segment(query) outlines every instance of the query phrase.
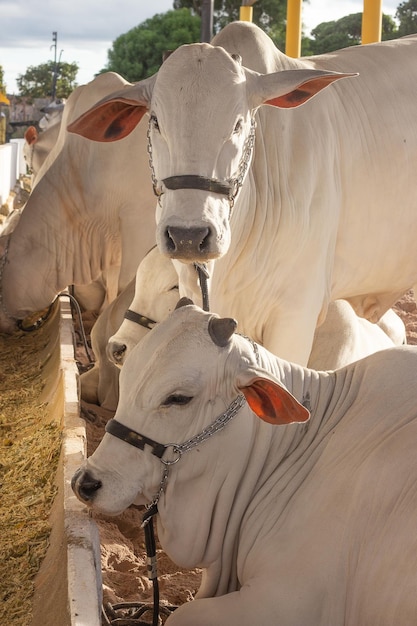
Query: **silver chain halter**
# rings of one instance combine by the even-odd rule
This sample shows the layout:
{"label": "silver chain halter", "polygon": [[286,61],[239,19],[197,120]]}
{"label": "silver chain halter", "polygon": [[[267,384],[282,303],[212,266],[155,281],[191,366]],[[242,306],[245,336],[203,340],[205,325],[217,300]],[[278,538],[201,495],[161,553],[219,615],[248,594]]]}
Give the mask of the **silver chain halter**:
{"label": "silver chain halter", "polygon": [[[172,443],[162,444],[151,439],[127,427],[116,420],[112,419],[108,422],[105,428],[106,432],[137,448],[144,450],[146,444],[150,447],[153,454],[159,458],[164,467],[158,492],[151,503],[148,508],[156,506],[160,497],[165,490],[168,478],[170,466],[177,464],[184,453],[188,452],[210,438],[225,427],[238,412],[246,402],[245,397],[240,394],[232,402],[226,410],[198,434],[186,441],[180,444]],[[171,459],[166,459],[162,458],[167,449],[171,449],[175,456]]]}
{"label": "silver chain halter", "polygon": [[[178,189],[199,189],[227,196],[231,211],[236,198],[243,183],[249,167],[255,143],[256,122],[254,117],[251,117],[250,130],[245,142],[241,158],[236,171],[235,175],[223,181],[216,179],[209,178],[199,175],[183,175],[173,176],[162,180],[162,183],[168,188],[173,190]],[[147,133],[147,148],[149,165],[151,170],[151,176],[154,192],[160,203],[161,197],[164,193],[162,186],[158,183],[153,162],[153,152],[151,138],[151,128],[153,121],[150,117]]]}

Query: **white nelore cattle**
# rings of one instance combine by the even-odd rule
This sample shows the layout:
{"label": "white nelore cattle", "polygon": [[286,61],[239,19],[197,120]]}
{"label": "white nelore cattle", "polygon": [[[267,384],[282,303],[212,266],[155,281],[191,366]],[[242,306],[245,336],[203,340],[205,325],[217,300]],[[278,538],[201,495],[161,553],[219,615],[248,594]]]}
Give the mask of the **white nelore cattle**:
{"label": "white nelore cattle", "polygon": [[[109,304],[99,316],[91,331],[91,343],[95,358],[94,367],[80,376],[81,398],[87,402],[97,404],[109,410],[116,410],[119,395],[119,369],[115,365],[121,365],[125,357],[125,352],[138,343],[157,322],[163,320],[174,309],[179,298],[177,275],[171,261],[160,254],[159,250],[154,246],[145,256],[140,263],[135,278],[114,301]],[[113,347],[111,351],[115,364],[107,358],[109,340]],[[117,337],[112,338],[117,332]]]}
{"label": "white nelore cattle", "polygon": [[[415,167],[417,159],[417,117],[415,113],[417,74],[417,35],[373,45],[357,46],[311,58],[293,59],[281,53],[261,29],[247,22],[231,23],[208,44],[183,45],[166,60],[158,74],[108,98],[72,125],[71,130],[102,142],[127,135],[148,109],[150,113],[150,132],[154,185],[160,195],[157,211],[157,242],[162,252],[185,263],[217,259],[209,288],[212,309],[239,319],[243,331],[275,353],[298,363],[307,364],[316,326],[325,316],[329,300],[347,298],[361,315],[374,322],[417,281],[417,201]],[[337,82],[310,100],[312,96],[337,77],[334,72],[360,74]],[[190,294],[179,282],[181,295]]]}
{"label": "white nelore cattle", "polygon": [[92,142],[66,131],[66,126],[99,99],[128,83],[115,73],[106,73],[74,91],[66,103],[58,139],[39,171],[34,187],[12,236],[0,238],[1,295],[0,330],[5,331],[13,329],[13,318],[22,318],[49,305],[60,291],[70,285],[88,285],[106,273],[111,275],[116,272],[116,286],[111,286],[113,298],[133,279],[139,262],[155,242],[155,202],[149,172],[148,156],[146,148],[146,123],[140,124],[133,134],[115,146]]}
{"label": "white nelore cattle", "polygon": [[35,181],[38,173],[43,163],[55,144],[59,136],[60,126],[59,124],[55,124],[39,133],[34,126],[30,126],[25,133],[25,142],[23,148],[23,153],[28,167],[32,175],[32,180]]}
{"label": "white nelore cattle", "polygon": [[25,142],[23,146],[23,154],[34,181],[43,163],[58,139],[59,131],[66,100],[62,99],[53,102],[43,109],[44,115],[39,122],[40,134],[35,126],[28,127],[24,134]]}
{"label": "white nelore cattle", "polygon": [[[109,358],[115,365],[122,366],[128,354],[132,349],[147,333],[155,324],[165,319],[171,311],[173,311],[179,298],[178,277],[171,260],[160,253],[156,246],[146,256],[138,266],[135,283],[131,300],[126,308],[117,315],[120,321],[111,336],[107,334],[106,343],[106,351]],[[126,309],[130,312],[125,315]]]}
{"label": "white nelore cattle", "polygon": [[[417,620],[417,569],[415,564],[417,549],[417,470],[415,460],[417,444],[417,408],[415,400],[417,349],[408,345],[378,353],[334,372],[316,372],[280,359],[234,331],[236,322],[202,311],[194,306],[183,306],[157,325],[129,355],[120,375],[120,398],[117,411],[96,451],[73,476],[72,484],[77,497],[96,510],[114,516],[133,503],[148,504],[157,496],[158,535],[163,549],[179,567],[204,569],[202,583],[195,600],[180,607],[166,621],[171,626],[301,626],[356,626],[363,624],[414,626]],[[162,479],[165,463],[172,462],[166,479]]]}

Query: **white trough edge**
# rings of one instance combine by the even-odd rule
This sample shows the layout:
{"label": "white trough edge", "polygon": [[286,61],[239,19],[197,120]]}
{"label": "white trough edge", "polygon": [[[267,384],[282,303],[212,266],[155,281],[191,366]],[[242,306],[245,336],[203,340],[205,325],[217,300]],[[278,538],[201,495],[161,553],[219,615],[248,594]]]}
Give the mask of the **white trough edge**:
{"label": "white trough edge", "polygon": [[62,369],[64,392],[63,455],[64,507],[64,519],[67,548],[68,597],[71,626],[101,626],[102,585],[100,557],[100,541],[97,526],[89,516],[87,507],[77,500],[71,488],[71,478],[86,457],[86,435],[85,422],[80,416],[79,387],[79,376],[74,354],[73,331],[73,324],[69,299],[60,297],[60,365]]}

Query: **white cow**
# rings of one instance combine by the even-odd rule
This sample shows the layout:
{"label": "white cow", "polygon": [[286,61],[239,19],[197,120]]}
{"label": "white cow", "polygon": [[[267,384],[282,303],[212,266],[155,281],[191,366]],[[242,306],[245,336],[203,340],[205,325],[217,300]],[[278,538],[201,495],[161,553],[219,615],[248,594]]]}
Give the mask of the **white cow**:
{"label": "white cow", "polygon": [[32,175],[32,181],[35,181],[38,173],[43,163],[55,144],[59,136],[60,126],[59,124],[55,124],[39,133],[34,126],[30,126],[25,133],[25,142],[23,148],[24,157],[28,167]]}
{"label": "white cow", "polygon": [[[156,322],[163,320],[174,309],[179,298],[178,277],[171,261],[160,254],[155,246],[145,256],[140,263],[135,278],[114,301],[109,304],[99,316],[91,331],[91,344],[96,360],[93,368],[80,376],[82,399],[110,410],[116,410],[119,394],[119,370],[115,365],[121,365],[127,352],[143,338]],[[111,351],[112,360],[107,359],[109,340],[113,347]],[[130,312],[129,319],[125,318],[126,311]],[[116,342],[118,347],[116,352]]]}
{"label": "white cow", "polygon": [[179,607],[166,622],[171,626],[301,626],[356,626],[363,624],[414,626],[417,620],[417,570],[415,566],[417,511],[417,408],[415,400],[417,349],[408,345],[381,352],[334,372],[316,372],[282,360],[235,332],[236,321],[200,311],[196,306],[183,306],[157,325],[129,355],[120,375],[120,399],[117,411],[96,451],[75,474],[71,483],[77,496],[94,509],[108,515],[118,514],[131,504],[148,504],[156,497],[158,534],[163,550],[182,568],[203,567],[202,583],[195,600]]}
{"label": "white cow", "polygon": [[[11,237],[0,238],[0,299],[1,303],[0,330],[6,331],[14,329],[14,318],[22,318],[49,305],[60,291],[70,285],[88,285],[104,274],[116,271],[116,284],[110,287],[113,298],[133,279],[139,262],[155,242],[155,200],[151,184],[146,146],[146,123],[140,124],[133,134],[115,146],[89,142],[81,137],[67,132],[66,125],[101,98],[128,83],[115,73],[106,73],[74,91],[66,103],[58,140],[46,158],[37,176],[33,190]],[[143,150],[137,149],[139,143]]]}
{"label": "white cow", "polygon": [[62,99],[53,102],[42,109],[45,114],[39,122],[40,134],[35,126],[28,127],[24,134],[25,142],[23,146],[23,154],[29,169],[32,175],[32,181],[34,181],[43,163],[58,139],[59,131],[66,100]]}
{"label": "white cow", "polygon": [[[341,298],[351,300],[357,312],[374,322],[417,281],[415,234],[417,229],[417,201],[415,169],[417,158],[417,117],[415,113],[417,75],[417,36],[346,49],[305,59],[293,59],[281,54],[261,29],[247,22],[231,23],[213,39],[213,44],[182,46],[165,61],[158,74],[108,98],[71,126],[71,130],[104,142],[126,136],[149,108],[153,180],[159,199],[157,211],[157,243],[163,253],[187,263],[216,259],[210,286],[210,299],[214,311],[239,318],[243,331],[279,355],[302,364],[307,363],[316,326],[325,316],[329,301]],[[348,80],[341,80],[313,98],[316,93],[337,76],[334,71],[360,75]],[[181,277],[180,293],[196,294]],[[193,270],[186,266],[184,271],[194,280]]]}

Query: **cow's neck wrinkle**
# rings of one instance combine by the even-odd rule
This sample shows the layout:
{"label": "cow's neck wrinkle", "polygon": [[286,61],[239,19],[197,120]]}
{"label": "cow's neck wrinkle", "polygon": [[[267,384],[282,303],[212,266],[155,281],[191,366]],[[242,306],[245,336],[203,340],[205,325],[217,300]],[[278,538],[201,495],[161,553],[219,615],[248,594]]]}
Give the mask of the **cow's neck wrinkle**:
{"label": "cow's neck wrinkle", "polygon": [[[263,516],[266,520],[262,527],[262,533],[266,538],[285,513],[287,507],[320,458],[323,451],[331,439],[331,435],[351,404],[349,390],[354,368],[345,368],[337,372],[317,372],[277,359],[274,368],[269,367],[290,392],[300,401],[310,405],[311,417],[307,423],[275,427],[268,450],[263,450],[263,461],[253,493],[242,522],[242,530],[247,530],[249,537],[251,527],[255,528]],[[274,516],[272,521],[268,512],[272,496],[274,500]],[[254,448],[252,458],[259,458],[260,449]]]}

